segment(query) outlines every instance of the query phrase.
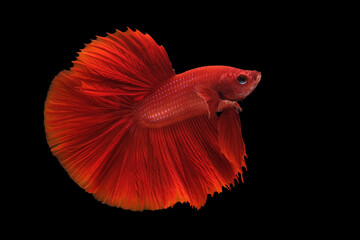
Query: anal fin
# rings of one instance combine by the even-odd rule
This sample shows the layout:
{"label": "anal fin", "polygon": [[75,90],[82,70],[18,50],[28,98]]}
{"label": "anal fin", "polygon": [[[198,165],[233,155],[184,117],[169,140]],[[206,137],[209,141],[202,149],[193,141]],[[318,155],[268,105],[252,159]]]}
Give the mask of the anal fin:
{"label": "anal fin", "polygon": [[235,108],[228,108],[223,111],[220,117],[218,124],[218,141],[221,153],[237,168],[239,169],[240,174],[242,174],[242,167],[246,167],[244,156],[246,156],[245,145],[242,136],[241,125],[239,116]]}

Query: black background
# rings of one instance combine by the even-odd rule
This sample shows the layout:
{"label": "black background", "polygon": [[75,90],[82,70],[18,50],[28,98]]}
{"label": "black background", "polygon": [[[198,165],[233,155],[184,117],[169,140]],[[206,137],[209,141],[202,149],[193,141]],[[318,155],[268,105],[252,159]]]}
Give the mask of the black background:
{"label": "black background", "polygon": [[[252,232],[256,232],[256,226],[281,225],[292,226],[292,220],[299,218],[307,211],[311,190],[306,179],[307,169],[304,146],[299,137],[305,131],[298,122],[307,120],[297,111],[301,106],[297,82],[301,73],[298,69],[299,57],[307,51],[304,42],[311,35],[302,24],[290,16],[295,12],[268,11],[264,8],[261,12],[255,8],[243,10],[227,8],[213,9],[202,16],[192,11],[169,12],[162,14],[147,12],[133,16],[129,13],[116,15],[104,13],[100,15],[95,11],[88,14],[79,14],[79,12],[48,12],[26,26],[27,30],[26,39],[31,42],[30,47],[21,45],[20,48],[28,48],[31,59],[28,63],[37,67],[30,67],[28,86],[31,90],[31,97],[27,99],[32,114],[30,131],[26,138],[31,144],[31,157],[26,163],[25,171],[30,174],[26,181],[22,198],[31,214],[40,215],[45,219],[60,219],[64,217],[69,220],[80,221],[86,220],[121,222],[144,220],[151,222],[152,217],[175,220],[183,219],[184,228],[191,219],[208,222],[251,226]],[[226,65],[244,69],[261,71],[262,79],[255,91],[240,104],[244,111],[240,115],[248,157],[247,161],[248,170],[244,175],[244,183],[237,183],[231,191],[227,190],[208,198],[206,205],[199,210],[192,209],[188,204],[177,204],[172,208],[156,211],[134,212],[107,206],[99,202],[74,183],[52,154],[46,141],[43,123],[43,112],[47,91],[53,78],[63,69],[69,69],[76,58],[77,52],[98,35],[105,36],[107,32],[112,33],[117,29],[124,31],[128,27],[150,34],[157,43],[165,47],[176,73],[180,73],[193,68],[209,65]]]}

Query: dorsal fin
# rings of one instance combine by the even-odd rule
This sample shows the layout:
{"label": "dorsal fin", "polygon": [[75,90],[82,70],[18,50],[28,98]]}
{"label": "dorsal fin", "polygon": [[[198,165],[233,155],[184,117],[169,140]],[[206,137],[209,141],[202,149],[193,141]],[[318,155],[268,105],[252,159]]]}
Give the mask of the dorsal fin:
{"label": "dorsal fin", "polygon": [[[80,74],[79,78],[82,86],[97,86],[91,91],[83,91],[87,94],[102,95],[115,95],[118,93],[122,95],[135,95],[135,99],[139,99],[144,96],[160,83],[169,78],[175,74],[165,49],[157,44],[148,34],[144,34],[137,30],[135,31],[129,29],[125,32],[117,31],[104,37],[100,37],[85,46],[81,51],[71,70],[75,74]],[[117,89],[117,91],[106,93],[106,89]],[[100,93],[95,93],[97,88]]]}

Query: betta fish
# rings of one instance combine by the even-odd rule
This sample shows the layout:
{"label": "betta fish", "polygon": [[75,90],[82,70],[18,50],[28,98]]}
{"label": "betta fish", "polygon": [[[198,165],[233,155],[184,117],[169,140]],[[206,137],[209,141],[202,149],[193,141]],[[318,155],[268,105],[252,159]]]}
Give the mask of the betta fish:
{"label": "betta fish", "polygon": [[164,209],[171,207],[179,202],[188,203],[197,210],[205,205],[207,197],[228,188],[241,177],[246,166],[244,157],[247,157],[242,136],[239,114],[241,108],[237,101],[243,100],[255,89],[261,78],[260,71],[244,70],[227,66],[208,66],[196,68],[176,75],[163,45],[159,45],[147,34],[129,29],[125,32],[117,31],[104,37],[99,36],[83,47],[70,70],[63,70],[53,79],[46,98],[44,112],[44,122],[47,141],[52,152],[69,175],[78,185],[101,202],[108,205],[136,211]]}

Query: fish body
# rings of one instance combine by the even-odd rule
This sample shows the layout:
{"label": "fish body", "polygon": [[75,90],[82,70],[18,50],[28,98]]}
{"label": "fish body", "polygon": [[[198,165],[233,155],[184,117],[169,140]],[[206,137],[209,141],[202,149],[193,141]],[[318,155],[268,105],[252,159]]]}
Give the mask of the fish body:
{"label": "fish body", "polygon": [[236,101],[242,100],[252,92],[260,81],[261,76],[259,72],[224,66],[210,66],[193,69],[180,74],[175,74],[164,48],[158,45],[149,35],[128,29],[125,33],[118,31],[105,37],[99,37],[86,46],[80,53],[72,68],[61,72],[55,77],[49,89],[44,112],[46,137],[52,152],[75,182],[100,201],[109,205],[137,211],[161,209],[171,207],[177,202],[188,202],[197,209],[205,204],[207,195],[222,191],[223,187],[228,187],[242,175],[242,169],[246,168],[245,159],[245,145],[242,138],[240,119],[238,113],[241,109]]}
{"label": "fish body", "polygon": [[[150,94],[140,101],[135,111],[139,120],[144,126],[151,127],[163,127],[187,119],[207,114],[212,115],[223,110],[225,106],[231,107],[235,106],[236,102],[246,97],[254,88],[260,79],[260,74],[256,71],[247,71],[225,66],[208,66],[194,69],[174,76],[160,85]],[[247,75],[250,82],[246,88],[238,90],[238,94],[244,94],[241,96],[234,96],[233,102],[225,99],[220,99],[219,93],[226,94],[230,91],[226,88],[231,84],[232,77],[236,80],[235,85],[240,85],[235,78],[241,74]],[[207,97],[211,98],[210,101],[216,101],[217,109],[210,109],[206,99]]]}

